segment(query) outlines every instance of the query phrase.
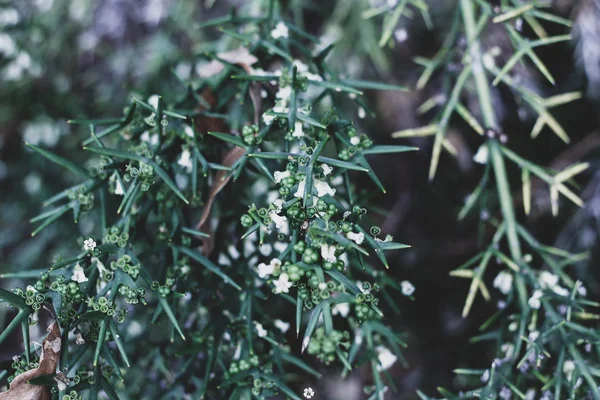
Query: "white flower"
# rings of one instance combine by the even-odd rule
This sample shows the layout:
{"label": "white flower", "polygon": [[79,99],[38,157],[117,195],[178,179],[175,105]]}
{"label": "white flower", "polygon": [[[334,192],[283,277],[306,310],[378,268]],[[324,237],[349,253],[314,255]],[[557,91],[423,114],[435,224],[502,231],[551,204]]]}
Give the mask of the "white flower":
{"label": "white flower", "polygon": [[572,360],[568,360],[563,363],[563,365],[562,370],[565,375],[569,381],[571,380],[573,371],[575,370],[575,364]]}
{"label": "white flower", "polygon": [[559,278],[558,276],[547,271],[542,271],[539,276],[538,281],[543,289],[550,289],[558,295],[563,296],[569,296],[570,293],[569,290],[558,285]]}
{"label": "white flower", "polygon": [[366,116],[366,112],[364,108],[363,107],[359,107],[358,110],[358,116],[360,119],[364,119]]}
{"label": "white flower", "polygon": [[306,179],[304,179],[300,182],[299,183],[298,188],[296,192],[294,193],[294,197],[301,198],[303,197],[305,189],[306,181]]}
{"label": "white flower", "polygon": [[227,256],[223,253],[219,253],[218,262],[219,265],[223,265],[227,266],[231,265],[231,262]]}
{"label": "white flower", "polygon": [[493,286],[501,292],[506,295],[511,291],[512,287],[513,279],[512,274],[506,271],[501,271],[496,277],[493,282]]}
{"label": "white flower", "polygon": [[489,150],[486,144],[482,144],[478,149],[477,153],[473,156],[473,161],[480,164],[487,164],[489,157]]}
{"label": "white flower", "polygon": [[535,397],[536,393],[535,389],[529,388],[525,394],[525,399],[523,400],[535,400]]}
{"label": "white flower", "polygon": [[85,340],[82,335],[81,332],[77,332],[76,335],[76,343],[77,345],[81,345],[85,344]]}
{"label": "white flower", "polygon": [[159,136],[156,133],[151,136],[150,135],[148,131],[145,131],[140,137],[140,139],[141,141],[149,144],[149,145],[153,146],[157,144],[159,140]]}
{"label": "white flower", "polygon": [[188,149],[184,149],[181,154],[178,160],[178,165],[182,166],[188,173],[192,171],[193,167],[193,161],[192,163],[191,153]]}
{"label": "white flower", "polygon": [[55,0],[36,0],[33,2],[38,9],[43,12],[47,12],[48,11],[52,8],[54,1]]}
{"label": "white flower", "polygon": [[287,104],[290,98],[292,93],[292,89],[291,86],[286,86],[284,87],[280,87],[276,94],[276,98],[281,100]]}
{"label": "white flower", "polygon": [[357,329],[355,334],[354,341],[356,344],[360,346],[362,344],[363,340],[363,333],[361,329]]}
{"label": "white flower", "polygon": [[73,277],[70,279],[79,283],[87,282],[89,280],[88,279],[85,275],[83,268],[77,263],[75,267],[74,266]]}
{"label": "white flower", "polygon": [[259,252],[264,256],[268,256],[272,253],[273,247],[270,243],[264,243],[260,246],[259,247]]}
{"label": "white flower", "polygon": [[401,285],[402,294],[406,296],[410,296],[414,293],[415,289],[414,285],[411,282],[407,281],[403,281],[402,280]]}
{"label": "white flower", "polygon": [[408,37],[408,33],[407,33],[406,29],[402,28],[401,29],[397,29],[394,33],[394,38],[395,36],[396,41],[400,43],[405,41]]}
{"label": "white flower", "polygon": [[263,328],[262,324],[258,323],[259,322],[254,322],[255,328],[259,337],[266,337],[267,333],[267,331]]}
{"label": "white flower", "polygon": [[283,38],[288,38],[289,34],[289,31],[287,26],[282,22],[278,22],[278,23],[275,28],[271,31],[271,34],[272,38],[276,39]]}
{"label": "white flower", "polygon": [[59,376],[55,376],[54,379],[54,380],[57,384],[57,389],[62,392],[63,390],[64,392],[67,388],[67,387],[66,383],[62,380],[57,377]]}
{"label": "white flower", "polygon": [[354,136],[350,138],[350,143],[354,146],[358,145],[360,142],[360,138],[358,136]]}
{"label": "white flower", "polygon": [[327,261],[332,263],[336,261],[335,250],[336,252],[336,247],[332,245],[322,244],[321,247],[321,255],[323,259]]}
{"label": "white flower", "polygon": [[4,77],[8,80],[12,80],[12,81],[21,79],[25,72],[29,72],[33,76],[38,76],[41,72],[40,67],[36,64],[32,62],[31,56],[25,51],[20,51],[17,55],[15,59],[7,66],[4,72]]}
{"label": "white flower", "polygon": [[189,181],[188,175],[177,173],[175,177],[175,181],[178,188],[182,190],[184,190],[187,188]]}
{"label": "white flower", "polygon": [[16,53],[17,49],[17,47],[14,41],[11,36],[5,33],[0,33],[0,54],[3,54],[8,57],[12,56]]}
{"label": "white flower", "polygon": [[288,245],[288,243],[278,241],[273,244],[273,248],[281,254],[282,253],[287,249]]}
{"label": "white flower", "polygon": [[303,131],[303,129],[302,122],[296,121],[295,124],[295,128],[293,134],[292,132],[292,136],[297,138],[304,137],[305,135]]}
{"label": "white flower", "polygon": [[274,178],[276,183],[280,183],[282,180],[291,176],[291,172],[286,170],[287,171],[275,171],[274,176]]}
{"label": "white flower", "polygon": [[570,295],[570,291],[568,289],[564,288],[559,285],[558,285],[553,288],[552,289],[554,293],[560,296],[566,297]]}
{"label": "white flower", "polygon": [[288,293],[290,288],[292,287],[292,282],[289,281],[289,277],[287,273],[282,273],[277,280],[273,281],[274,285],[275,285],[274,292],[278,294],[281,293]]}
{"label": "white flower", "polygon": [[272,108],[272,112],[277,113],[282,113],[287,114],[289,110],[285,103],[284,105],[283,102],[284,101],[276,101],[276,105]]}
{"label": "white flower", "polygon": [[96,246],[96,242],[91,238],[87,238],[89,239],[84,240],[84,250],[89,251],[90,251],[94,250]]}
{"label": "white flower", "polygon": [[273,202],[273,206],[276,208],[275,212],[277,213],[281,212],[284,203],[283,199],[278,199]]}
{"label": "white flower", "polygon": [[23,130],[23,136],[25,141],[34,144],[44,143],[46,146],[52,147],[56,145],[62,133],[60,126],[55,124],[44,118],[26,124]]}
{"label": "white flower", "polygon": [[261,263],[258,266],[258,273],[261,278],[265,279],[269,277],[270,275],[274,273],[275,269],[280,268],[281,264],[280,260],[276,258],[275,258],[271,260],[269,264]]}
{"label": "white flower", "polygon": [[380,365],[377,366],[377,370],[380,371],[389,369],[397,360],[397,358],[390,350],[383,346],[377,346],[376,350],[378,354],[377,357]]}
{"label": "white flower", "polygon": [[159,95],[155,94],[154,94],[150,96],[147,101],[149,105],[151,105],[154,109],[158,109],[158,105],[160,97]]}
{"label": "white flower", "polygon": [[333,168],[326,164],[321,164],[321,167],[323,171],[324,176],[326,176],[332,173],[333,169]]}
{"label": "white flower", "polygon": [[25,189],[29,194],[33,194],[37,192],[40,189],[42,182],[41,178],[37,173],[33,172],[28,174],[25,178],[23,182]]}
{"label": "white flower", "polygon": [[96,265],[101,277],[107,270],[107,269],[103,263],[97,258],[96,257],[92,257],[91,259],[92,263],[95,262],[96,264]]}
{"label": "white flower", "polygon": [[344,318],[349,314],[350,308],[349,304],[347,303],[338,303],[331,310],[333,315],[337,315],[338,314]]}
{"label": "white flower", "polygon": [[19,21],[20,20],[19,13],[13,8],[8,8],[0,10],[0,26],[7,26],[16,25]]}
{"label": "white flower", "polygon": [[357,233],[353,232],[348,232],[346,235],[348,239],[352,240],[353,241],[357,244],[359,245],[363,243],[364,239],[364,234],[361,232]]}
{"label": "white flower", "polygon": [[488,369],[486,369],[480,379],[484,383],[488,381],[490,376],[490,373]]}
{"label": "white flower", "polygon": [[519,31],[523,30],[522,29],[523,23],[523,19],[521,18],[517,18],[515,22],[515,28]]}
{"label": "white flower", "polygon": [[538,339],[540,334],[539,331],[531,331],[528,336],[529,341],[533,342],[537,340]]}
{"label": "white flower", "polygon": [[286,333],[290,327],[290,323],[288,323],[278,319],[277,318],[274,322],[275,327],[279,329],[282,333]]}
{"label": "white flower", "polygon": [[565,288],[560,286],[561,285],[556,285],[556,286],[552,288],[553,292],[558,295],[561,296],[566,297],[570,295],[570,291],[569,290]]}
{"label": "white flower", "polygon": [[513,344],[511,343],[504,343],[501,347],[501,352],[502,350],[505,354],[505,358],[510,359],[514,355],[514,351],[515,349]]}
{"label": "white flower", "polygon": [[282,229],[285,225],[287,222],[287,217],[283,216],[279,216],[275,211],[271,211],[270,213],[269,211],[269,216],[273,222],[274,222],[277,229]]}
{"label": "white flower", "polygon": [[120,180],[116,178],[115,183],[115,189],[114,194],[117,195],[123,196],[124,194],[124,189],[122,184]]}
{"label": "white flower", "polygon": [[539,275],[538,281],[540,284],[543,289],[549,288],[551,289],[558,284],[558,280],[559,280],[558,276],[547,271],[542,271]]}
{"label": "white flower", "polygon": [[185,135],[191,138],[194,138],[194,132],[193,128],[188,125],[184,125],[184,131]]}
{"label": "white flower", "polygon": [[493,53],[489,52],[484,53],[482,59],[484,67],[488,69],[492,69],[496,67],[496,64]]}
{"label": "white flower", "polygon": [[266,114],[265,112],[262,117],[263,121],[266,125],[270,125],[273,121],[275,118],[275,116],[270,114]]}
{"label": "white flower", "polygon": [[505,386],[500,390],[499,396],[504,400],[510,400],[512,397],[512,392],[509,388]]}
{"label": "white flower", "polygon": [[532,295],[532,296],[528,301],[529,306],[534,309],[539,309],[541,304],[540,298],[541,298],[543,294],[540,290],[536,290]]}
{"label": "white flower", "polygon": [[306,387],[303,392],[303,396],[308,399],[312,398],[313,397],[315,393],[314,390],[310,387]]}
{"label": "white flower", "polygon": [[328,183],[317,179],[315,179],[314,182],[314,186],[317,191],[317,195],[318,197],[322,197],[328,194],[332,196],[336,193],[336,189],[331,188]]}

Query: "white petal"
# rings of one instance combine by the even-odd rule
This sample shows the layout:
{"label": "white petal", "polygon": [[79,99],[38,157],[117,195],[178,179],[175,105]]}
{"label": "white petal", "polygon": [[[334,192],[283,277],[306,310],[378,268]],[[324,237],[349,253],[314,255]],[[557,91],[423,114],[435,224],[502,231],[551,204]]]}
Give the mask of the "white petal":
{"label": "white petal", "polygon": [[324,176],[326,176],[330,174],[333,170],[333,168],[326,164],[321,164],[321,169],[322,167]]}
{"label": "white petal", "polygon": [[332,245],[323,244],[321,247],[321,254],[322,258],[329,262],[335,262],[336,260],[335,253],[336,247]]}
{"label": "white petal", "polygon": [[277,318],[274,322],[275,327],[277,327],[282,333],[286,333],[290,326],[290,323],[288,323],[278,319]]}
{"label": "white petal", "polygon": [[332,314],[336,315],[338,314],[345,318],[349,314],[350,308],[348,303],[337,303],[332,309]]}
{"label": "white petal", "polygon": [[303,131],[303,127],[302,122],[296,121],[295,124],[295,128],[293,134],[292,132],[292,136],[297,138],[304,137],[305,135]]}
{"label": "white petal", "polygon": [[330,187],[328,183],[317,179],[315,179],[314,184],[314,186],[317,191],[317,195],[318,197],[322,197],[326,195],[330,195],[332,196],[335,194],[336,190]]}
{"label": "white petal", "polygon": [[489,152],[488,148],[486,144],[482,144],[478,149],[477,153],[473,156],[473,161],[480,164],[487,164],[489,157]]}
{"label": "white petal", "polygon": [[291,172],[286,170],[287,171],[275,171],[274,176],[275,181],[276,183],[280,183],[281,181],[282,180],[291,176]]}
{"label": "white petal", "polygon": [[297,191],[294,193],[294,197],[301,198],[303,198],[305,189],[306,182],[306,178],[299,183]]}
{"label": "white petal", "polygon": [[361,232],[357,233],[353,232],[348,232],[346,236],[351,240],[355,242],[355,243],[359,245],[363,243],[364,239],[364,234]]}

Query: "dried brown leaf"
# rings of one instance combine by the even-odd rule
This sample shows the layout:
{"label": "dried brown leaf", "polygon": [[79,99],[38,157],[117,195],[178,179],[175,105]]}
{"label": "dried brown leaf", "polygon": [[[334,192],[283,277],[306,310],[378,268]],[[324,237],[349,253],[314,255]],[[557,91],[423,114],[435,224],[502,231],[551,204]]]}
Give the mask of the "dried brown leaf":
{"label": "dried brown leaf", "polygon": [[[219,170],[216,174],[212,185],[200,219],[196,226],[197,230],[210,234],[210,228],[207,223],[215,198],[220,191],[225,187],[233,175],[229,171]],[[246,150],[240,147],[235,147],[228,152],[222,160],[221,165],[228,167],[233,166],[237,160],[244,156]],[[203,240],[204,250],[204,255],[209,255],[212,251],[214,247],[212,236]]]}
{"label": "dried brown leaf", "polygon": [[46,386],[32,385],[28,383],[31,379],[44,375],[55,374],[61,350],[61,339],[60,330],[57,323],[53,323],[48,329],[49,333],[43,341],[42,346],[42,354],[40,360],[39,367],[35,369],[27,371],[17,376],[11,383],[8,391],[0,393],[0,400],[50,400],[51,397],[50,388]]}

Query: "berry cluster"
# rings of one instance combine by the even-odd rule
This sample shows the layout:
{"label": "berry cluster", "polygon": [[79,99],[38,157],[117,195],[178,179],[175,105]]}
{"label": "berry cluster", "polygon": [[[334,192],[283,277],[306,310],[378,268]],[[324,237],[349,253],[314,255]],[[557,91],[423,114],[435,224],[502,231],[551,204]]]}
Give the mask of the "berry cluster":
{"label": "berry cluster", "polygon": [[66,303],[80,303],[85,299],[84,294],[81,289],[78,282],[72,281],[67,281],[63,275],[58,275],[55,281],[50,284],[50,290],[60,293]]}
{"label": "berry cluster", "polygon": [[108,229],[107,233],[104,237],[104,242],[112,244],[116,244],[123,249],[127,244],[129,238],[129,234],[126,232],[121,232],[121,229],[117,226],[113,226]]}
{"label": "berry cluster", "polygon": [[25,372],[39,367],[39,359],[32,354],[29,362],[27,362],[24,356],[13,356],[13,361],[11,364],[11,368],[15,371],[12,375],[8,377],[8,383],[10,384],[15,377]]}
{"label": "berry cluster", "polygon": [[140,189],[145,192],[149,190],[151,185],[155,184],[154,171],[152,166],[145,163],[139,160],[139,164],[137,168],[132,165],[133,164],[128,164],[126,168],[126,172],[123,177],[126,182],[130,182],[132,179],[136,179],[141,182]]}
{"label": "berry cluster", "polygon": [[175,280],[171,278],[167,278],[165,283],[166,284],[162,285],[157,281],[153,281],[151,285],[151,288],[156,291],[158,291],[158,294],[163,298],[168,296],[171,292],[171,287],[175,284]]}
{"label": "berry cluster", "polygon": [[69,200],[78,202],[80,207],[80,212],[87,212],[91,210],[94,205],[94,201],[95,197],[93,193],[83,186],[81,186],[75,190],[69,190],[67,194]]}
{"label": "berry cluster", "polygon": [[119,294],[124,297],[125,302],[129,304],[136,304],[140,303],[145,304],[145,300],[143,298],[145,295],[145,288],[140,288],[134,289],[127,285],[123,284],[119,286]]}
{"label": "berry cluster", "polygon": [[116,304],[114,300],[102,296],[95,300],[92,298],[88,298],[88,307],[94,308],[93,310],[101,312],[109,316],[113,316],[116,311]]}
{"label": "berry cluster", "polygon": [[121,257],[115,261],[110,261],[110,269],[114,271],[120,269],[124,272],[128,274],[134,281],[138,278],[140,271],[140,265],[131,265],[131,257],[126,254]]}
{"label": "berry cluster", "polygon": [[[326,335],[323,326],[316,329],[314,336],[313,334],[308,345],[308,353],[315,356],[326,364],[328,365],[335,360],[335,353],[338,346],[348,349],[350,346],[350,335],[348,331],[332,330],[330,334]],[[342,350],[344,357],[347,357],[347,352]]]}
{"label": "berry cluster", "polygon": [[259,129],[258,125],[252,124],[254,125],[247,125],[242,128],[242,139],[246,145],[257,145],[261,143],[263,138],[259,133]]}
{"label": "berry cluster", "polygon": [[368,135],[364,134],[359,135],[357,132],[355,127],[351,127],[346,130],[349,142],[350,145],[343,149],[338,153],[338,157],[342,160],[347,161],[357,154],[357,151],[364,150],[370,148],[374,144],[372,140]]}

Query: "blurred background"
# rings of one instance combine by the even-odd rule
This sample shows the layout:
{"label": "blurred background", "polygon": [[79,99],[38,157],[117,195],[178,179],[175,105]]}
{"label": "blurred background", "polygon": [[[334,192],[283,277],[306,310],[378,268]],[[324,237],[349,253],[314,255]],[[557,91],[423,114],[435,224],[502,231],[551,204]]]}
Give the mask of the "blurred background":
{"label": "blurred background", "polygon": [[[83,163],[83,152],[75,151],[87,133],[84,127],[67,124],[68,119],[120,116],[131,92],[146,98],[157,92],[172,97],[186,89],[181,83],[198,78],[198,72],[208,61],[201,56],[204,52],[225,49],[227,43],[215,42],[217,31],[197,29],[200,22],[228,13],[233,6],[241,14],[258,15],[269,3],[261,0],[30,0],[0,1],[0,273],[45,267],[65,242],[74,243],[60,221],[32,239],[29,219],[40,211],[43,201],[73,183],[67,175],[40,157],[34,157],[23,148],[22,141],[38,145]],[[406,140],[391,139],[391,132],[426,125],[442,105],[460,58],[438,70],[425,89],[406,92],[367,92],[367,102],[377,116],[351,115],[359,129],[383,144],[409,144],[419,146],[420,152],[374,158],[373,165],[389,193],[376,195],[370,200],[380,209],[375,218],[384,232],[413,248],[390,254],[391,275],[412,281],[417,288],[415,303],[399,302],[402,313],[389,323],[408,333],[408,369],[396,364],[390,371],[399,391],[385,398],[414,399],[416,387],[433,396],[438,385],[461,390],[464,384],[451,371],[460,367],[486,368],[496,355],[493,347],[468,342],[486,318],[496,310],[499,292],[489,304],[480,299],[467,319],[460,317],[469,282],[449,277],[447,273],[473,256],[490,240],[481,222],[498,214],[497,203],[492,191],[475,214],[460,223],[456,215],[480,179],[484,169],[472,159],[483,139],[467,130],[463,121],[453,121],[447,137],[458,151],[457,157],[443,155],[436,180],[427,180],[432,142],[429,138]],[[528,63],[515,67],[523,85],[543,97],[580,90],[585,94],[581,99],[552,110],[572,140],[567,146],[546,129],[534,140],[528,137],[537,116],[518,103],[507,88],[500,86],[492,94],[512,149],[542,166],[559,169],[577,161],[589,161],[592,165],[580,180],[584,206],[580,208],[564,203],[557,218],[552,218],[546,186],[534,187],[533,213],[519,217],[541,242],[576,252],[590,250],[591,258],[578,263],[572,273],[583,280],[592,298],[598,299],[598,235],[600,231],[600,131],[600,5],[598,0],[575,1],[559,0],[548,3],[550,12],[573,21],[573,41],[540,49],[538,54],[557,81],[553,87]],[[293,21],[321,38],[324,44],[337,43],[329,60],[335,69],[349,76],[402,84],[414,88],[422,70],[412,59],[417,56],[432,57],[442,45],[457,3],[451,0],[429,0],[431,25],[417,15],[402,19],[394,32],[394,46],[379,48],[381,24],[376,18],[365,20],[362,13],[391,0],[290,0],[280,2]],[[364,399],[361,389],[370,372],[359,370],[343,382],[334,374],[314,384],[319,394],[327,393],[327,399]],[[483,33],[485,46],[506,49],[496,61],[499,65],[510,57],[510,41],[503,32],[490,29]],[[19,338],[0,349],[0,359],[11,358]],[[543,27],[551,34],[566,33],[563,27],[549,23]],[[434,98],[435,107],[423,114],[418,109],[426,100]],[[477,110],[476,100],[466,95],[463,104]],[[11,279],[1,279],[0,287],[15,287]],[[80,235],[92,228],[79,223]],[[9,317],[2,308],[0,327]],[[508,169],[518,183],[520,171]],[[518,187],[513,187],[515,202],[519,201]],[[368,188],[372,183],[366,178],[360,183]],[[523,36],[532,36],[524,26]],[[492,281],[495,271],[485,278]]]}

